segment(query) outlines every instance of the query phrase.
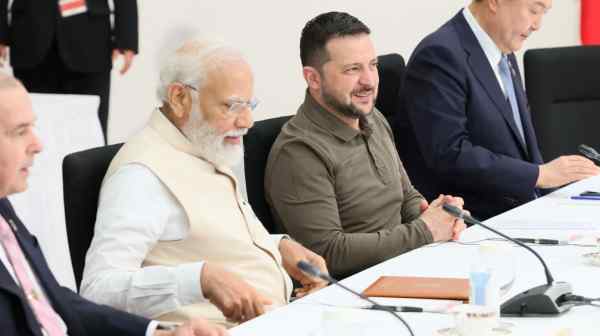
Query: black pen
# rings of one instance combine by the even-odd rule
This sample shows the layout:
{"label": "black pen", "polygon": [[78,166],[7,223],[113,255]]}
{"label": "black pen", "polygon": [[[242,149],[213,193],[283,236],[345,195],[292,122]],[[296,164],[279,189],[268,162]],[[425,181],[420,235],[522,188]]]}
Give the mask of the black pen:
{"label": "black pen", "polygon": [[363,309],[376,310],[384,311],[399,312],[416,312],[414,313],[429,312],[438,313],[441,311],[435,310],[428,310],[420,307],[408,306],[402,306],[380,305],[370,305],[372,306],[363,307]]}
{"label": "black pen", "polygon": [[542,245],[564,245],[564,242],[558,241],[560,240],[551,239],[547,239],[527,238],[515,238],[515,240],[525,243],[528,243]]}

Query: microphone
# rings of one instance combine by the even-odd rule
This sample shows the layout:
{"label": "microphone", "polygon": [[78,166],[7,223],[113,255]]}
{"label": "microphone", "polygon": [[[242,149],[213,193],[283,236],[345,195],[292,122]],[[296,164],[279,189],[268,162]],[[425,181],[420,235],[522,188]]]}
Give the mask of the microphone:
{"label": "microphone", "polygon": [[546,278],[546,284],[538,286],[523,292],[503,303],[501,307],[501,315],[506,316],[558,315],[568,310],[575,305],[569,302],[567,298],[571,295],[572,291],[571,285],[565,282],[555,282],[550,270],[541,256],[534,250],[522,242],[512,238],[484,224],[466,213],[459,208],[448,204],[443,204],[443,209],[450,214],[465,221],[467,224],[480,226],[526,249],[535,255],[542,265],[544,269]]}
{"label": "microphone", "polygon": [[593,148],[584,144],[580,144],[578,147],[579,152],[586,157],[591,160],[597,162],[595,163],[600,163],[600,154]]}
{"label": "microphone", "polygon": [[[370,309],[375,310],[385,311],[390,313],[402,323],[406,327],[409,332],[411,336],[414,336],[414,333],[411,328],[408,324],[401,316],[396,313],[399,310],[403,310],[404,307],[397,307],[391,306],[381,305],[376,302],[363,294],[355,291],[348,287],[342,284],[337,280],[330,276],[329,274],[322,272],[315,266],[306,261],[302,260],[298,262],[297,267],[303,272],[313,277],[319,278],[334,284],[373,305]],[[405,307],[409,311],[415,307]]]}

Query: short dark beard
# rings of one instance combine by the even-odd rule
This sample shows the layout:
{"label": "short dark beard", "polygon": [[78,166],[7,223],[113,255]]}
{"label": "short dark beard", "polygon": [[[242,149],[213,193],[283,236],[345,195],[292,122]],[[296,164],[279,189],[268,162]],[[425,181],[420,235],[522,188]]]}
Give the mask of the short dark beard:
{"label": "short dark beard", "polygon": [[354,119],[358,119],[372,113],[373,108],[366,113],[362,111],[351,102],[349,104],[345,104],[337,99],[332,95],[329,94],[329,90],[327,90],[327,86],[323,83],[322,90],[321,94],[324,102],[328,105],[335,111],[346,117]]}

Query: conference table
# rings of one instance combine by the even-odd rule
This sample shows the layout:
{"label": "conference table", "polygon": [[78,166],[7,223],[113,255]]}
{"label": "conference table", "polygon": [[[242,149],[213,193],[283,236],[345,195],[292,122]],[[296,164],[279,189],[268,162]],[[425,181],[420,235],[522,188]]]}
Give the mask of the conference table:
{"label": "conference table", "polygon": [[[600,176],[569,185],[543,197],[488,220],[485,223],[514,237],[548,238],[568,241],[570,245],[543,246],[531,245],[546,261],[556,281],[566,281],[572,285],[574,294],[595,298],[600,298],[600,267],[591,264],[584,254],[600,251],[596,237],[600,236],[600,201],[570,199],[575,195],[587,190],[600,191]],[[505,254],[507,263],[511,265],[512,271],[508,279],[514,279],[513,284],[503,301],[525,290],[546,283],[541,263],[530,252],[509,242],[480,240],[498,237],[480,227],[471,227],[461,234],[460,242],[448,242],[428,245],[388,260],[343,280],[343,284],[361,292],[381,276],[412,276],[468,278],[469,270],[482,244],[492,244]],[[341,316],[352,321],[354,335],[409,335],[403,325],[388,313],[355,308],[366,304],[338,287],[330,286],[304,298],[296,300],[286,306],[274,309],[263,315],[229,330],[233,336],[254,335],[309,335],[314,336],[323,335],[324,317]],[[502,317],[501,321],[509,325],[510,335],[600,335],[600,307],[578,306],[559,316],[508,318]],[[412,328],[416,335],[438,335],[439,330],[454,327],[454,316],[449,313],[401,313],[404,318]],[[449,306],[453,302],[434,300],[374,298],[378,303],[393,305],[409,305],[435,309]]]}

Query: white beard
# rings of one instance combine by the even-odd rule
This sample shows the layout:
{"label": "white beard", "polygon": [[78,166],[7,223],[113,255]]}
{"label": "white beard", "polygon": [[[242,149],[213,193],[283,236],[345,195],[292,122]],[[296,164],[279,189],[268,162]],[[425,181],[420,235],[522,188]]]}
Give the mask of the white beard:
{"label": "white beard", "polygon": [[228,144],[224,142],[226,136],[242,136],[246,134],[248,130],[233,130],[221,135],[218,134],[216,129],[212,127],[205,121],[201,112],[200,112],[197,104],[194,104],[188,122],[182,128],[182,132],[194,146],[197,155],[218,166],[226,166],[230,168],[238,164],[243,159],[243,148],[241,144]]}

